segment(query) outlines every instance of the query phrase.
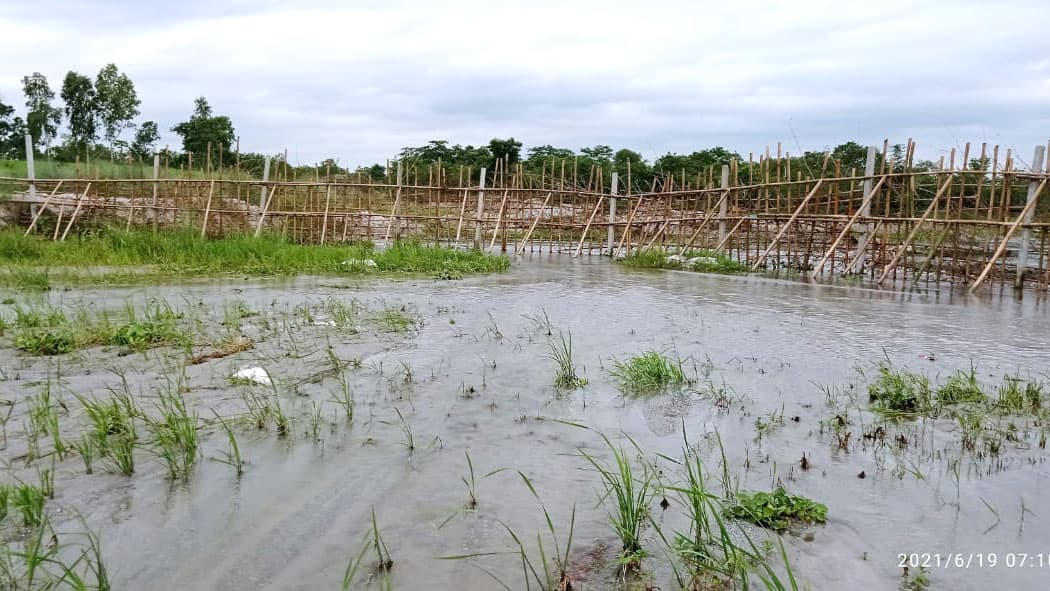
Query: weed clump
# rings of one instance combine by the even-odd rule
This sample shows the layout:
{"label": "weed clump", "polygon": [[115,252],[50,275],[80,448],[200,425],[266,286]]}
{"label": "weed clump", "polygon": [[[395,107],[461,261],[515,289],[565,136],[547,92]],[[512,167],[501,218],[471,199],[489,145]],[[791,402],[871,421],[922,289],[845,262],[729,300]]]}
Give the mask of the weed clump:
{"label": "weed clump", "polygon": [[573,359],[572,344],[572,337],[571,332],[567,335],[559,332],[559,339],[550,341],[547,357],[556,362],[555,384],[558,388],[571,389],[580,388],[587,384],[587,379],[579,375]]}
{"label": "weed clump", "polygon": [[727,507],[725,513],[729,517],[746,521],[777,531],[785,531],[792,522],[821,523],[826,522],[827,506],[805,497],[788,494],[783,488],[779,487],[771,493],[761,492],[741,492],[737,494],[734,504]]}
{"label": "weed clump", "polygon": [[946,382],[939,387],[936,392],[937,400],[940,404],[978,403],[985,401],[987,397],[977,379],[975,369],[971,368],[969,372],[960,371],[951,375]]}
{"label": "weed clump", "polygon": [[615,361],[610,373],[620,384],[622,389],[629,392],[652,392],[675,386],[680,386],[689,382],[684,372],[682,360],[670,357],[655,351],[650,351],[632,357],[626,361]]}
{"label": "weed clump", "polygon": [[876,410],[893,413],[923,413],[929,411],[932,407],[933,393],[928,376],[903,370],[898,370],[887,363],[879,366],[879,374],[875,381],[868,386],[869,398]]}
{"label": "weed clump", "polygon": [[659,248],[636,250],[619,261],[625,266],[635,268],[666,269],[682,269],[708,273],[733,274],[747,272],[748,266],[733,260],[721,252],[699,249],[689,249],[675,253],[669,250]]}

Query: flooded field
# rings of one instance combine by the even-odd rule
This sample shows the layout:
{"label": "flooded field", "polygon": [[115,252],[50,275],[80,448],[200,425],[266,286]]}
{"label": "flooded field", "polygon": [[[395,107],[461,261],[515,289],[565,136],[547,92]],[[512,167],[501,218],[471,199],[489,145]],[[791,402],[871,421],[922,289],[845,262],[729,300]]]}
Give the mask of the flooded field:
{"label": "flooded field", "polygon": [[[76,560],[85,530],[97,532],[113,589],[536,589],[545,564],[574,589],[719,588],[717,576],[692,578],[677,533],[689,538],[686,454],[703,462],[708,491],[727,505],[739,492],[785,490],[827,506],[826,521],[767,528],[719,514],[740,546],[753,551],[791,588],[784,556],[801,589],[1044,589],[1050,579],[1050,511],[1046,444],[1050,318],[1045,300],[991,301],[947,293],[897,293],[741,276],[629,270],[599,258],[536,255],[521,257],[507,273],[456,280],[308,277],[291,280],[230,279],[168,285],[1,293],[0,388],[5,402],[5,483],[53,481],[54,495],[43,504],[67,560]],[[93,429],[88,406],[114,397],[133,401],[137,438],[122,466],[115,452],[95,456],[91,471],[74,445]],[[643,490],[638,549],[625,573],[616,563],[625,543],[609,522],[617,504],[598,468],[617,470],[604,436],[622,453]],[[938,406],[902,415],[873,409],[869,387],[920,381],[926,375]],[[637,390],[624,377],[631,357],[657,351],[682,373],[682,383]],[[199,452],[156,443],[177,430],[157,416],[189,416],[199,428]],[[59,340],[59,355],[32,328],[80,324],[78,336],[108,331],[105,338]],[[29,532],[13,505],[1,528],[9,547],[21,551]],[[901,554],[941,554],[928,568],[900,568]],[[948,398],[945,382],[986,392],[988,398]],[[570,339],[574,379],[554,383]],[[957,553],[998,557],[961,566],[943,563]],[[1011,383],[1020,387],[1016,406],[999,401]],[[758,586],[764,566],[752,560],[750,576]],[[142,321],[155,329],[142,336],[128,328]]]}

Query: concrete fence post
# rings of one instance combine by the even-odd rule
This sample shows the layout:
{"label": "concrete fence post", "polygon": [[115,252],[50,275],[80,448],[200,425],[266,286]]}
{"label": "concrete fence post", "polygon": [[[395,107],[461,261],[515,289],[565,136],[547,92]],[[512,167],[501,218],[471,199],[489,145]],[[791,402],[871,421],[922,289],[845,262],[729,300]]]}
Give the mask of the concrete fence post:
{"label": "concrete fence post", "polygon": [[264,186],[261,188],[259,208],[265,208],[267,196],[267,186],[264,184],[268,182],[270,173],[271,158],[267,155],[264,160],[264,165],[262,179]]}
{"label": "concrete fence post", "polygon": [[609,207],[607,237],[609,256],[614,256],[615,240],[615,223],[617,203],[616,197],[618,193],[618,172],[612,172],[611,179],[611,186],[609,202]]}
{"label": "concrete fence post", "polygon": [[[863,183],[862,195],[866,199],[867,203],[861,213],[861,217],[867,218],[871,216],[870,204],[872,200],[866,198],[871,193],[873,186],[873,178],[875,167],[876,148],[870,145],[868,148],[864,174],[866,178]],[[865,260],[865,251],[871,236],[870,235],[871,226],[869,222],[860,224],[858,241],[857,245],[858,253],[855,264],[851,272],[854,273],[862,273],[864,268]]]}
{"label": "concrete fence post", "polygon": [[[727,232],[727,223],[726,219],[728,214],[728,208],[729,200],[727,195],[724,199],[720,195],[719,218],[719,243],[724,243]],[[723,165],[721,172],[720,187],[724,191],[729,189],[729,165]]]}
{"label": "concrete fence post", "polygon": [[484,192],[486,181],[487,168],[482,168],[480,172],[480,182],[477,200],[477,206],[475,220],[474,249],[480,250],[482,238],[482,216],[484,208]]}
{"label": "concrete fence post", "polygon": [[153,159],[153,166],[152,177],[153,181],[152,186],[152,205],[153,227],[154,233],[157,229],[158,225],[158,211],[157,211],[159,187],[158,182],[159,177],[160,157],[159,153],[155,153]]}
{"label": "concrete fence post", "polygon": [[38,206],[35,202],[36,196],[35,175],[34,150],[33,141],[31,135],[27,133],[24,137],[27,168],[28,188],[28,192],[31,204],[31,213],[35,218]]}
{"label": "concrete fence post", "polygon": [[[1026,270],[1030,248],[1031,236],[1031,228],[1023,226],[1017,262],[1017,270],[1014,285],[1018,289],[1022,287]],[[1038,199],[1038,192],[1039,183],[1033,178],[1028,185],[1026,203],[1027,212],[1021,224],[1031,224],[1035,211],[1035,205],[1027,206]],[[1036,173],[1042,171],[1045,154],[1045,147],[1041,145],[1035,147],[1031,170]]]}

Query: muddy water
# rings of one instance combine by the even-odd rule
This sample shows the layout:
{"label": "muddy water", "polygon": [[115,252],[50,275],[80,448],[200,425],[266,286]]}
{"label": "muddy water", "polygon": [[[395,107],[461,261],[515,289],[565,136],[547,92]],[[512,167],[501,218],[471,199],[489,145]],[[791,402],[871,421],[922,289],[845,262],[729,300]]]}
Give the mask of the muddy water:
{"label": "muddy water", "polygon": [[[920,422],[909,427],[926,449],[897,453],[857,443],[841,451],[819,422],[866,405],[865,395],[830,408],[819,385],[863,385],[856,372],[883,358],[937,376],[976,364],[983,377],[1047,371],[1049,322],[1045,301],[988,301],[944,293],[903,294],[755,278],[627,271],[603,260],[536,255],[520,259],[507,274],[456,281],[410,280],[349,281],[327,278],[87,290],[52,295],[67,303],[161,297],[207,307],[235,298],[256,309],[332,299],[359,301],[370,307],[403,306],[424,320],[417,334],[343,334],[314,329],[274,338],[268,353],[256,351],[190,368],[190,399],[230,414],[243,410],[239,395],[224,379],[234,367],[262,364],[284,384],[318,373],[326,343],[342,358],[361,358],[362,367],[348,372],[358,401],[355,425],[349,430],[328,403],[320,442],[310,436],[304,408],[341,387],[331,376],[280,394],[297,422],[293,438],[280,439],[271,431],[244,431],[240,443],[249,465],[240,480],[221,462],[203,461],[188,483],[173,486],[146,456],[136,476],[84,475],[78,459],[61,464],[53,508],[82,512],[91,526],[99,529],[116,589],[338,589],[348,560],[360,547],[374,509],[393,562],[394,589],[500,589],[480,565],[515,589],[525,587],[515,556],[491,556],[469,561],[436,559],[441,556],[512,550],[504,523],[525,539],[545,530],[543,513],[516,471],[531,478],[564,538],[575,505],[574,570],[585,589],[609,589],[611,567],[592,564],[618,546],[598,501],[600,483],[577,452],[581,447],[607,458],[597,434],[556,420],[577,422],[611,435],[629,434],[654,462],[658,453],[680,458],[683,435],[701,444],[713,473],[719,459],[711,435],[720,432],[733,476],[744,489],[768,490],[777,483],[828,505],[829,523],[782,536],[796,574],[813,589],[896,589],[900,583],[898,553],[999,553],[999,567],[931,569],[934,589],[1044,589],[1050,579],[1050,565],[1006,567],[1005,553],[1050,553],[1047,452],[1035,446],[1009,446],[995,461],[961,458],[958,482],[937,450],[959,455],[954,423]],[[613,359],[650,349],[676,351],[697,372],[734,393],[727,409],[696,393],[667,394],[644,399],[624,398],[606,373]],[[158,356],[100,359],[102,353],[69,359],[61,369],[67,389],[84,392],[114,382],[102,368],[126,363],[135,388],[149,389],[160,377]],[[555,392],[545,332],[527,318],[543,308],[557,330],[571,331],[577,363],[590,384],[572,393]],[[4,349],[0,357],[26,381],[56,370],[55,361],[28,361]],[[648,531],[653,584],[672,589],[660,542]],[[477,511],[466,511],[465,452],[469,452],[477,475]],[[656,517],[669,529],[685,527],[675,505]],[[205,437],[205,457],[221,454],[224,439],[216,432]],[[409,451],[395,408],[410,426],[415,450]],[[659,461],[669,485],[676,479],[675,466]],[[775,423],[759,439],[755,420]],[[16,393],[24,387],[10,378],[1,387]],[[812,467],[798,468],[804,452]],[[277,353],[294,346],[292,357]]]}

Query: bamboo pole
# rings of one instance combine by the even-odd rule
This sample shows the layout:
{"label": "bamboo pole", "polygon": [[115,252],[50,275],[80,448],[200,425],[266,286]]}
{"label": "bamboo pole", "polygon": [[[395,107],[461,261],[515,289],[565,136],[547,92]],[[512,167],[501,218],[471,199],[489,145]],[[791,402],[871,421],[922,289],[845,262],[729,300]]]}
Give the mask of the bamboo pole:
{"label": "bamboo pole", "polygon": [[83,194],[78,198],[77,204],[65,230],[62,234],[60,241],[64,241],[72,227],[82,206],[84,199],[86,199],[91,183],[88,183]]}
{"label": "bamboo pole", "polygon": [[[725,212],[722,211],[723,204],[727,201],[731,191],[725,190],[719,200],[712,209],[708,211],[701,223],[691,236],[682,249],[684,251],[691,247],[700,233],[715,216],[717,210],[720,214],[720,224],[724,224],[724,216]],[[719,231],[723,238],[726,233]]]}
{"label": "bamboo pole", "polygon": [[397,210],[402,196],[402,163],[399,159],[397,163],[397,182],[395,198],[388,223],[384,238],[384,241],[388,241],[390,236],[393,225],[395,223]]}
{"label": "bamboo pole", "polygon": [[210,182],[205,212],[204,214],[201,231],[201,238],[205,238],[206,234],[207,225],[212,202],[215,184],[214,179]]}
{"label": "bamboo pole", "polygon": [[497,215],[491,241],[490,240],[489,251],[493,248],[497,239],[505,208],[508,198],[509,190],[505,189]]}
{"label": "bamboo pole", "polygon": [[[626,223],[625,230],[621,237],[617,247],[617,253],[621,250],[630,233],[631,226],[636,214],[642,203],[644,197],[639,196],[635,207],[631,210]],[[629,250],[629,244],[628,246],[628,252]]]}
{"label": "bamboo pole", "polygon": [[34,228],[43,212],[47,207],[54,196],[62,185],[64,181],[60,180],[55,187],[41,205],[34,216],[30,224],[23,235],[28,236]]}
{"label": "bamboo pole", "polygon": [[794,222],[811,199],[816,193],[823,183],[823,179],[819,179],[815,185],[805,197],[766,249],[758,258],[752,267],[755,271],[761,264]]}
{"label": "bamboo pole", "polygon": [[876,285],[881,285],[888,275],[893,269],[912,241],[917,235],[920,228],[927,220],[936,208],[936,204],[952,184],[953,177],[950,174],[933,198],[930,204],[904,241],[898,248],[897,252],[884,269],[882,274],[876,282]]}
{"label": "bamboo pole", "polygon": [[526,245],[543,214],[544,209],[548,203],[553,193],[549,191],[535,218],[531,224],[529,229],[526,233],[521,243],[515,252],[516,256],[522,254]]}
{"label": "bamboo pole", "polygon": [[462,230],[466,206],[469,192],[468,189],[464,189],[463,193],[463,197],[461,207],[455,238],[455,242],[458,243],[461,237],[461,230]]}
{"label": "bamboo pole", "polygon": [[887,176],[882,176],[879,181],[869,193],[865,197],[860,207],[847,222],[832,244],[812,271],[810,277],[814,278],[818,275],[841,241],[852,228],[853,225],[870,203],[876,193],[886,180]]}
{"label": "bamboo pole", "polygon": [[718,244],[715,248],[715,252],[719,252],[723,251],[724,247],[736,232],[741,225],[749,218],[743,215]]}
{"label": "bamboo pole", "polygon": [[323,245],[325,241],[327,230],[331,197],[332,184],[328,183],[326,190],[326,197],[324,215],[320,240],[320,244]]}
{"label": "bamboo pole", "polygon": [[985,279],[995,263],[1002,255],[1005,251],[1010,239],[1027,216],[1034,208],[1038,201],[1038,197],[1047,184],[1047,180],[1045,178],[1037,187],[1028,202],[1023,209],[1021,213],[1011,225],[996,251],[988,262],[983,270],[969,290],[971,294],[976,290]]}
{"label": "bamboo pole", "polygon": [[599,195],[595,206],[585,226],[573,257],[574,258],[578,257],[581,253],[583,244],[586,238],[586,235],[590,227],[600,208],[604,195]]}
{"label": "bamboo pole", "polygon": [[258,220],[256,229],[253,236],[257,238],[260,236],[265,218],[278,186],[277,184],[274,184],[264,204]]}

